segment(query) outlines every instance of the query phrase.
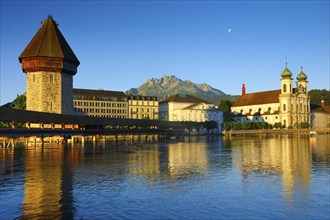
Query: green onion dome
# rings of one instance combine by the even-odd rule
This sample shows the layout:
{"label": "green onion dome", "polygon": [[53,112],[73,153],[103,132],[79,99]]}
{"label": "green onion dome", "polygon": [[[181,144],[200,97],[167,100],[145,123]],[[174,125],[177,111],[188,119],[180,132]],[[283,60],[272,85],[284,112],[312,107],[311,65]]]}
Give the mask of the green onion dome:
{"label": "green onion dome", "polygon": [[286,62],[286,67],[282,73],[281,74],[282,78],[291,78],[292,74],[292,72],[287,68],[287,64]]}
{"label": "green onion dome", "polygon": [[307,80],[307,76],[303,71],[303,67],[301,67],[301,72],[298,74],[297,79],[299,81],[306,81]]}

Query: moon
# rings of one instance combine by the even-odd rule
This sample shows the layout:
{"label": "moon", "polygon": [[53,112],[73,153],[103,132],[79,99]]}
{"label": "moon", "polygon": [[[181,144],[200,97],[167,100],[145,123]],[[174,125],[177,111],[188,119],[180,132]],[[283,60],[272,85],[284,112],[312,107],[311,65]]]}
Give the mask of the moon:
{"label": "moon", "polygon": [[231,28],[228,28],[227,32],[229,33],[233,30]]}

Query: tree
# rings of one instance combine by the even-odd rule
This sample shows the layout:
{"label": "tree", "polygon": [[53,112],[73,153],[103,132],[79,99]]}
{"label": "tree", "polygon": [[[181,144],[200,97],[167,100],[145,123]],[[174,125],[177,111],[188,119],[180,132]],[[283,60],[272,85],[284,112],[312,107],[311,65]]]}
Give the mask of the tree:
{"label": "tree", "polygon": [[235,114],[231,113],[231,110],[232,102],[228,100],[221,100],[219,104],[218,105],[218,109],[223,111],[224,122],[234,121],[234,115]]}
{"label": "tree", "polygon": [[26,110],[26,98],[25,94],[21,95],[17,95],[17,97],[13,102],[13,108],[16,109],[22,110]]}
{"label": "tree", "polygon": [[316,105],[321,105],[321,104],[322,97],[325,103],[325,105],[330,105],[330,91],[329,91],[325,89],[320,90],[318,89],[313,89],[315,90],[310,90],[308,93],[310,97],[310,103]]}

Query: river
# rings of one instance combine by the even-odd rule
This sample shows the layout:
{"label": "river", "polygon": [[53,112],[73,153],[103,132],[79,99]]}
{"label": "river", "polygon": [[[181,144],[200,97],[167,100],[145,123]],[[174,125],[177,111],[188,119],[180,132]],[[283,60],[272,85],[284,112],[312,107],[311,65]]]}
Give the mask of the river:
{"label": "river", "polygon": [[259,137],[193,137],[174,142],[118,142],[91,142],[68,144],[45,144],[43,148],[39,145],[26,145],[18,143],[15,149],[0,149],[0,167],[1,171],[0,194],[0,219],[13,219],[17,218],[30,219],[330,219],[330,135],[320,135],[313,137],[299,135],[293,136]]}

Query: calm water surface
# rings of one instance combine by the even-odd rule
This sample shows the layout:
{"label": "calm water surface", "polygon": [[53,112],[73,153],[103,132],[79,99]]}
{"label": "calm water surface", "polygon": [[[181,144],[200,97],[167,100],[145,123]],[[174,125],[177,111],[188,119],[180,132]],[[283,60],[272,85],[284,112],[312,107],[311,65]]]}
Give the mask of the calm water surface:
{"label": "calm water surface", "polygon": [[31,146],[18,145],[14,150],[0,150],[0,167],[1,171],[0,194],[0,219],[30,218],[39,219],[179,219],[330,219],[330,135],[319,135],[313,138],[302,136],[267,138],[231,137],[196,137],[173,143],[90,143],[70,145],[45,144],[43,151],[40,146]]}

